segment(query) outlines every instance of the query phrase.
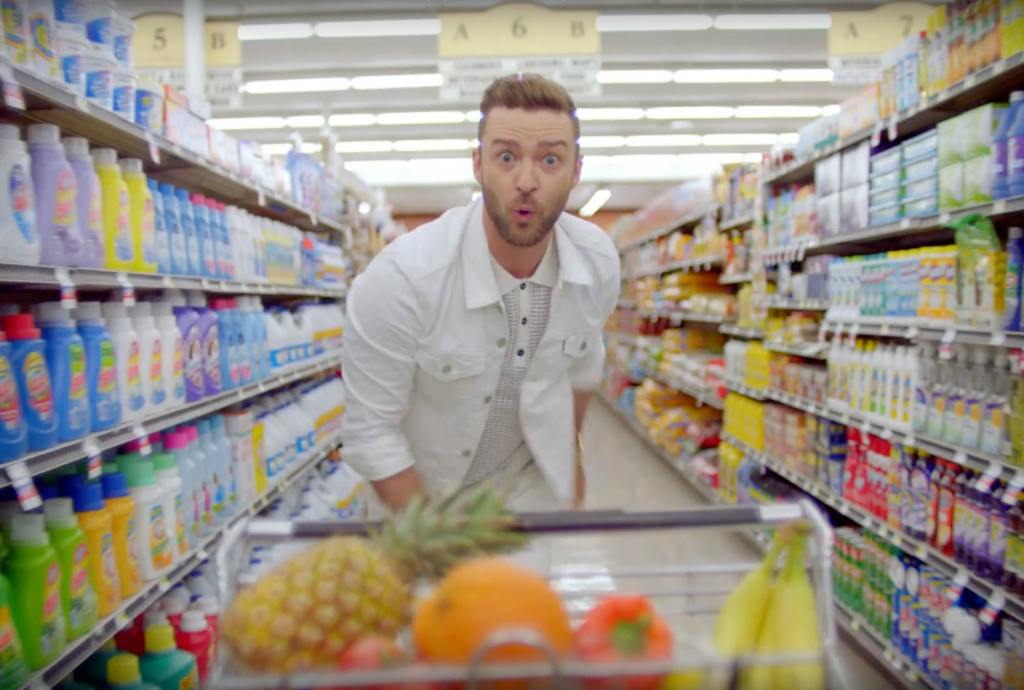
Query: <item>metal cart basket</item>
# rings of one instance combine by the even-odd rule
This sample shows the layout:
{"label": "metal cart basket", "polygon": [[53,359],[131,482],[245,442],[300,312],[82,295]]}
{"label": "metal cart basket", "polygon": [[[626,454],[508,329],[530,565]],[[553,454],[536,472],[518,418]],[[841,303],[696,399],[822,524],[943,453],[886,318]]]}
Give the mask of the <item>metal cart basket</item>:
{"label": "metal cart basket", "polygon": [[[324,672],[281,675],[244,673],[235,668],[225,648],[203,687],[215,690],[263,690],[321,688],[400,687],[428,683],[456,683],[465,688],[489,688],[492,680],[535,679],[533,687],[574,689],[592,686],[594,680],[704,670],[705,687],[741,688],[739,670],[750,665],[775,665],[822,662],[826,671],[827,687],[845,690],[848,686],[840,669],[831,576],[832,532],[828,521],[810,501],[763,506],[731,506],[655,512],[599,511],[519,514],[517,528],[554,545],[557,538],[585,538],[595,532],[613,532],[637,545],[636,533],[677,529],[720,528],[763,530],[800,520],[810,531],[807,548],[823,653],[722,660],[708,646],[712,624],[721,604],[746,573],[759,565],[756,561],[732,565],[704,563],[693,565],[651,563],[614,571],[575,569],[554,570],[549,576],[553,588],[560,593],[571,617],[582,615],[597,597],[618,589],[644,594],[675,630],[677,647],[672,661],[634,661],[597,664],[558,658],[539,637],[522,630],[503,630],[484,643],[467,666],[415,666],[369,672]],[[315,539],[337,535],[364,535],[378,523],[357,522],[300,522],[249,520],[232,528],[216,557],[223,608],[248,581],[240,569],[251,547]],[[530,645],[540,650],[545,661],[531,664],[501,665],[482,662],[491,650],[509,644]],[[718,535],[708,535],[709,546]]]}

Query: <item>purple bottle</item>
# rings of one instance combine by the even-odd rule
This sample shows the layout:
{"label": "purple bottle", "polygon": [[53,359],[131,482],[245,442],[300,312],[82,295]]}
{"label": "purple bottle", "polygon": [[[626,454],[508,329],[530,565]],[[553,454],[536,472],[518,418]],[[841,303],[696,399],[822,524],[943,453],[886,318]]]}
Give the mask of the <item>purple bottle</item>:
{"label": "purple bottle", "polygon": [[200,316],[196,311],[186,305],[186,301],[183,295],[177,291],[166,291],[164,299],[172,305],[178,327],[182,335],[183,367],[183,376],[186,402],[194,402],[202,399],[205,395],[205,388],[203,378],[203,357],[198,325]]}
{"label": "purple bottle", "polygon": [[997,481],[990,495],[989,502],[990,526],[988,555],[989,559],[989,578],[995,582],[1003,582],[1005,574],[1005,564],[1009,530],[1009,506],[1003,503],[1005,488],[1002,483]]}
{"label": "purple bottle", "polygon": [[80,266],[92,268],[104,268],[106,258],[103,233],[102,193],[98,176],[95,171],[88,140],[78,137],[65,137],[63,141],[64,150],[68,161],[74,170],[77,191],[76,212],[84,246]]}
{"label": "purple bottle", "polygon": [[984,491],[979,488],[980,480],[975,483],[973,491],[974,495],[973,504],[975,512],[975,528],[973,545],[974,557],[972,568],[975,573],[984,578],[988,578],[990,569],[990,554],[989,549],[990,543],[991,517],[989,501],[992,494],[988,491]]}
{"label": "purple bottle", "polygon": [[61,266],[81,266],[85,247],[76,209],[76,180],[74,170],[66,158],[64,149],[60,142],[60,132],[58,126],[47,124],[32,124],[27,127],[28,149],[32,162],[32,174],[36,200],[36,221],[42,249],[41,264]]}
{"label": "purple bottle", "polygon": [[219,394],[222,390],[220,351],[219,319],[217,313],[208,307],[205,295],[197,291],[188,291],[188,306],[196,311],[199,315],[198,328],[203,360],[203,378],[205,395],[210,396]]}

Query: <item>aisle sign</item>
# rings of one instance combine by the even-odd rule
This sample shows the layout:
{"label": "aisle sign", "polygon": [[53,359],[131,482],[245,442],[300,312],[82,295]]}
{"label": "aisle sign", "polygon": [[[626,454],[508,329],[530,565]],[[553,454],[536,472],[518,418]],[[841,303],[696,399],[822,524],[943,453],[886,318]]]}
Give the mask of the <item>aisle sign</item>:
{"label": "aisle sign", "polygon": [[547,57],[505,58],[471,58],[439,61],[439,71],[443,78],[440,94],[442,100],[477,100],[495,79],[510,74],[529,72],[539,74],[562,84],[573,98],[584,96],[599,96],[602,90],[596,76],[601,67],[601,58],[597,56],[551,56]]}
{"label": "aisle sign", "polygon": [[917,2],[895,2],[868,11],[830,12],[831,24],[827,34],[829,65],[834,74],[833,81],[837,83],[858,84],[869,84],[875,81],[881,69],[882,55],[898,45],[907,38],[927,29],[928,19],[935,11],[935,6]]}

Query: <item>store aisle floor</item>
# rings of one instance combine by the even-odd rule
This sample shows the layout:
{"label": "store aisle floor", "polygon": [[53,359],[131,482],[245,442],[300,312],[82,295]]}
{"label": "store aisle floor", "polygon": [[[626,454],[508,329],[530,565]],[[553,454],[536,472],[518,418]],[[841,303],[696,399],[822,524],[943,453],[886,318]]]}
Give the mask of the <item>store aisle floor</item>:
{"label": "store aisle floor", "polygon": [[[571,604],[577,596],[582,609],[587,594],[614,589],[641,591],[655,596],[659,610],[669,618],[681,647],[692,644],[691,640],[708,639],[716,610],[740,575],[703,574],[669,577],[655,577],[657,569],[672,566],[704,567],[755,563],[760,557],[751,544],[739,535],[723,529],[708,529],[589,535],[559,538],[551,554],[555,571],[563,574],[561,585]],[[588,481],[588,509],[652,510],[707,506],[706,502],[687,482],[649,449],[609,408],[596,399],[589,410],[583,433]],[[845,639],[841,656],[851,688],[891,688],[897,686],[847,647]],[[679,590],[691,586],[699,596],[683,596]],[[634,577],[641,572],[649,573],[642,578]]]}

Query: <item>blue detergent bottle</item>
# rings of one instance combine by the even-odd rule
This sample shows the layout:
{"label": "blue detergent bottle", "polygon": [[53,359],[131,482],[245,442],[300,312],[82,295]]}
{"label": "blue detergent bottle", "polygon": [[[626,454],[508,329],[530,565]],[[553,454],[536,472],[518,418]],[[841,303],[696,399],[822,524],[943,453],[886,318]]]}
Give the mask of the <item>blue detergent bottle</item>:
{"label": "blue detergent bottle", "polygon": [[1010,111],[1004,119],[1011,121],[1007,135],[1007,160],[1006,165],[1009,190],[1009,196],[1015,196],[1024,194],[1024,106],[1021,106],[1021,98],[1011,104]]}
{"label": "blue detergent bottle", "polygon": [[[996,131],[993,136],[992,152],[993,168],[992,194],[994,199],[1004,199],[1010,197],[1010,176],[1011,172],[1010,151],[1010,131],[1024,103],[1024,91],[1015,91],[1010,94],[1010,101],[1007,113],[1000,121]],[[1024,155],[1022,150],[1019,154]]]}
{"label": "blue detergent bottle", "polygon": [[91,429],[94,433],[109,430],[121,422],[122,413],[116,371],[114,343],[107,329],[100,302],[79,302],[74,314],[85,350],[86,376],[90,407]]}
{"label": "blue detergent bottle", "polygon": [[49,374],[45,356],[45,344],[31,314],[16,314],[3,316],[3,329],[11,343],[11,363],[17,380],[23,415],[26,421],[28,441],[27,450],[31,452],[42,450],[55,445],[57,437],[57,418]]}
{"label": "blue detergent bottle", "polygon": [[57,417],[57,441],[63,443],[83,437],[91,428],[91,418],[84,341],[77,331],[71,313],[58,302],[37,304],[34,308],[36,320],[46,343],[46,357]]}
{"label": "blue detergent bottle", "polygon": [[176,188],[175,193],[178,203],[178,217],[184,241],[188,267],[188,276],[201,276],[201,264],[197,239],[195,235],[193,210],[188,191]]}
{"label": "blue detergent bottle", "polygon": [[252,357],[251,345],[252,337],[249,331],[249,325],[243,310],[246,303],[245,297],[238,297],[232,300],[234,306],[231,311],[235,337],[238,363],[239,385],[247,385],[255,379]]}
{"label": "blue detergent bottle", "polygon": [[199,275],[208,278],[216,278],[216,259],[211,246],[210,239],[211,235],[205,197],[199,194],[193,194],[191,198],[192,205],[194,233],[198,247],[201,270]]}
{"label": "blue detergent bottle", "polygon": [[170,274],[172,270],[169,235],[167,231],[163,200],[157,181],[151,178],[147,178],[147,186],[151,193],[154,219],[154,228],[157,264],[159,274]]}
{"label": "blue detergent bottle", "polygon": [[18,458],[27,451],[27,429],[21,409],[18,386],[11,362],[11,346],[8,342],[4,333],[0,331],[0,462],[9,462]]}
{"label": "blue detergent bottle", "polygon": [[219,346],[220,355],[221,387],[222,391],[232,390],[240,385],[237,348],[238,342],[235,332],[235,325],[232,311],[234,306],[233,300],[222,298],[212,299],[212,308],[217,315],[220,341]]}
{"label": "blue detergent bottle", "polygon": [[164,217],[164,226],[168,237],[170,261],[170,272],[177,275],[188,275],[188,259],[186,249],[185,240],[179,218],[178,200],[173,186],[166,183],[160,183],[159,189]]}

